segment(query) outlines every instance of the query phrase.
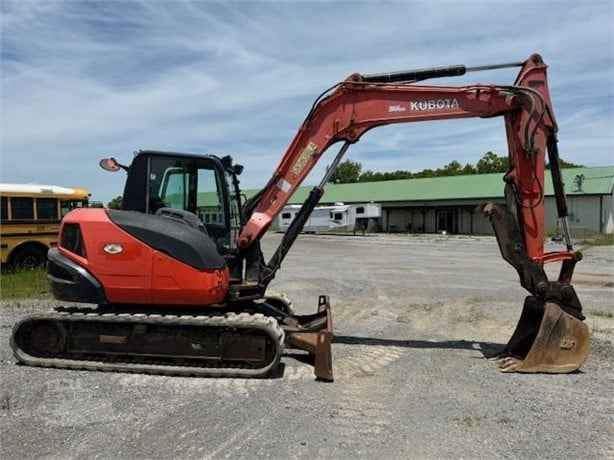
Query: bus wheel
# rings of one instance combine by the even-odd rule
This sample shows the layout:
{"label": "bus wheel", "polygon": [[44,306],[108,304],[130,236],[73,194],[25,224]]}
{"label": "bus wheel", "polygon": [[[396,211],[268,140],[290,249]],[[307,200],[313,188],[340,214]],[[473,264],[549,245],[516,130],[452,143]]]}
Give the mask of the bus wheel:
{"label": "bus wheel", "polygon": [[45,265],[46,259],[47,249],[40,246],[34,246],[28,245],[23,247],[22,247],[15,250],[11,257],[11,264],[14,269],[33,269]]}

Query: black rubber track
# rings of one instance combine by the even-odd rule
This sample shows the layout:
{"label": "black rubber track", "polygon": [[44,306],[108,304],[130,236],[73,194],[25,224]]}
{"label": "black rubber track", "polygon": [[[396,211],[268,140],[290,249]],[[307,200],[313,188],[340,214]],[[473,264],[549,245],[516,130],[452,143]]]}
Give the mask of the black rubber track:
{"label": "black rubber track", "polygon": [[[21,320],[14,326],[11,338],[11,346],[18,361],[30,366],[85,370],[108,371],[185,376],[259,378],[268,376],[276,371],[279,365],[285,334],[275,319],[260,314],[238,313],[228,313],[224,315],[179,315],[128,313],[112,313],[88,309],[60,308],[53,312],[29,316]],[[272,360],[266,366],[256,369],[236,364],[230,367],[199,365],[172,365],[165,363],[155,362],[155,358],[146,361],[139,356],[131,359],[121,356],[96,356],[92,359],[72,359],[64,357],[45,357],[33,356],[18,346],[16,338],[21,328],[33,322],[43,320],[53,323],[71,321],[116,322],[123,325],[127,323],[170,326],[195,326],[231,328],[236,331],[243,329],[258,329],[265,332],[276,346]]]}

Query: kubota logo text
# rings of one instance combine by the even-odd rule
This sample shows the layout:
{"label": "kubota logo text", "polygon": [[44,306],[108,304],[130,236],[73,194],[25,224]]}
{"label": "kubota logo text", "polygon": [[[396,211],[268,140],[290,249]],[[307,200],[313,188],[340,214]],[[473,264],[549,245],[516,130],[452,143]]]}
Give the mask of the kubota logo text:
{"label": "kubota logo text", "polygon": [[442,110],[447,109],[458,109],[459,105],[458,101],[455,97],[450,99],[439,99],[416,101],[410,102],[410,110],[415,111]]}

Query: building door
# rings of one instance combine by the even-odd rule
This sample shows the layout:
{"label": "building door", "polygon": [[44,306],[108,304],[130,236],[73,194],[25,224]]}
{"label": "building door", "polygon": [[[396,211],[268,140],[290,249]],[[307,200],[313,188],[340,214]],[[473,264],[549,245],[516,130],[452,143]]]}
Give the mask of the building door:
{"label": "building door", "polygon": [[458,233],[458,214],[456,209],[447,209],[443,210],[437,210],[437,232]]}

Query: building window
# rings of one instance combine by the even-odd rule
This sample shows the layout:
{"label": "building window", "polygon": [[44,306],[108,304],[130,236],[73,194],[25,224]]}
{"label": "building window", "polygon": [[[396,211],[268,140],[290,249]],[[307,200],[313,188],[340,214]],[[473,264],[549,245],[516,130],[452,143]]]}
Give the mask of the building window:
{"label": "building window", "polygon": [[42,220],[57,220],[57,200],[52,198],[38,198],[36,203],[37,211],[37,219]]}
{"label": "building window", "polygon": [[282,215],[282,219],[290,219],[291,217],[291,213],[287,212],[288,213],[283,213]]}
{"label": "building window", "polygon": [[30,220],[34,218],[34,213],[33,204],[34,206],[33,198],[17,197],[11,197],[11,211],[13,220]]}
{"label": "building window", "polygon": [[1,201],[0,220],[4,221],[8,219],[8,201],[7,197],[1,197]]}
{"label": "building window", "polygon": [[364,214],[365,210],[364,211],[364,207],[361,206],[356,208],[356,214]]}

